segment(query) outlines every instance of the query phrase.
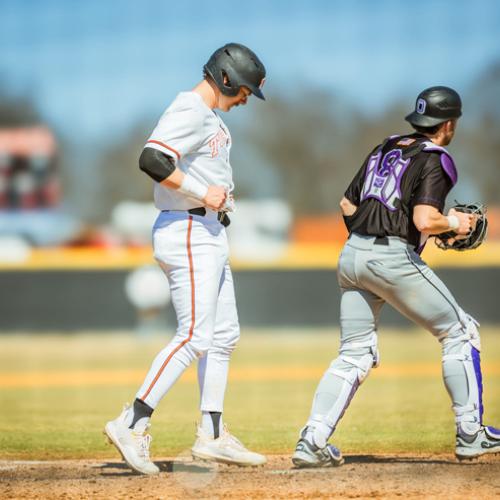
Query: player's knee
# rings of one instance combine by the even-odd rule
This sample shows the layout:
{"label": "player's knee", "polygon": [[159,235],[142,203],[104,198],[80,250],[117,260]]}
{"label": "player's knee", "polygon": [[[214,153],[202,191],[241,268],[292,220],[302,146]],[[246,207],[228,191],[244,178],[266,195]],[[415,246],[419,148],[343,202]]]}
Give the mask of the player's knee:
{"label": "player's knee", "polygon": [[341,353],[340,355],[330,366],[329,371],[345,379],[350,385],[354,385],[356,382],[360,384],[367,378],[372,368],[378,366],[379,358],[377,349],[364,349],[364,353],[360,353],[348,355]]}
{"label": "player's knee", "polygon": [[192,348],[196,353],[199,358],[205,355],[211,347],[213,343],[213,336],[209,332],[205,332],[195,331],[193,334],[190,344]]}
{"label": "player's knee", "polygon": [[232,351],[235,349],[238,342],[240,338],[240,330],[238,325],[235,325],[234,327],[229,330],[227,337],[226,337],[224,342],[226,349]]}
{"label": "player's knee", "polygon": [[357,360],[356,371],[357,377],[359,384],[363,383],[368,376],[373,366],[374,368],[375,358],[371,352],[365,354],[358,359]]}
{"label": "player's knee", "polygon": [[477,351],[481,351],[480,334],[478,328],[479,324],[472,316],[460,310],[460,318],[445,334],[441,341],[443,349],[443,354],[449,354],[463,349],[463,346],[470,343]]}
{"label": "player's knee", "polygon": [[210,347],[211,346],[206,343],[201,342],[199,343],[193,343],[191,346],[196,355],[196,357],[200,358],[206,355]]}
{"label": "player's knee", "polygon": [[214,339],[214,341],[211,348],[211,352],[218,352],[223,355],[228,356],[233,352],[237,344],[240,337],[240,330],[237,324],[234,327],[227,330],[222,334],[217,334]]}
{"label": "player's knee", "polygon": [[[380,354],[378,348],[378,336],[376,331],[372,331],[364,340],[342,340],[339,351],[340,357],[345,356],[352,357],[360,359],[366,356],[366,360],[370,359],[371,363],[370,367],[378,367],[380,363]],[[368,364],[368,361],[364,361],[363,364]]]}

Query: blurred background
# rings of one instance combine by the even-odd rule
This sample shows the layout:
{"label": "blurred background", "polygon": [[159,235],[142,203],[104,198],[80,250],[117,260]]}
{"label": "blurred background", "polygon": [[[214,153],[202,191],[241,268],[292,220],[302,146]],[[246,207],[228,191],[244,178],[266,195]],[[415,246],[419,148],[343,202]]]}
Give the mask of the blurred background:
{"label": "blurred background", "polygon": [[[176,324],[164,278],[159,274],[151,255],[151,228],[157,213],[152,204],[152,181],[137,168],[138,157],[157,120],[179,91],[191,89],[201,78],[203,65],[214,50],[231,40],[250,46],[267,66],[266,102],[253,101],[222,116],[233,134],[232,163],[236,185],[237,210],[228,229],[242,326],[336,325],[338,321],[338,293],[334,271],[339,251],[346,237],[337,203],[368,152],[386,136],[410,130],[403,118],[413,107],[418,92],[431,85],[444,84],[459,90],[465,108],[451,152],[460,170],[459,182],[448,201],[483,201],[489,205],[490,240],[477,251],[462,255],[439,252],[430,243],[424,255],[473,314],[492,324],[500,320],[495,291],[500,274],[500,169],[500,4],[494,0],[350,1],[255,0],[249,4],[223,4],[199,0],[183,2],[135,1],[0,0],[0,330],[68,331],[86,329],[136,329],[148,331]],[[388,309],[386,321],[398,324],[405,321]]]}

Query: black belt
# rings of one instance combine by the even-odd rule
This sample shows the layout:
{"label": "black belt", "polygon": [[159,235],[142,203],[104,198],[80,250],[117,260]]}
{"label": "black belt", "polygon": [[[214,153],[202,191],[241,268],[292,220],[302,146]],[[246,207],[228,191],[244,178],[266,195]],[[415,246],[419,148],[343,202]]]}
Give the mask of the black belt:
{"label": "black belt", "polygon": [[[374,242],[372,242],[376,245],[381,245],[388,246],[389,244],[389,240],[388,236],[376,236]],[[350,232],[348,240],[351,237],[352,233],[351,234]],[[370,236],[368,235],[360,235],[363,236]]]}
{"label": "black belt", "polygon": [[[226,227],[230,224],[230,220],[226,212],[221,211],[217,213],[217,220],[225,227]],[[196,208],[190,209],[189,208],[188,213],[193,214],[191,215],[205,216],[207,212],[205,207],[198,207]]]}
{"label": "black belt", "polygon": [[[229,226],[230,222],[230,218],[228,216],[226,212],[221,211],[217,213],[217,220],[225,227]],[[198,207],[191,209],[187,210],[187,212],[193,215],[204,216],[207,214],[206,208],[202,207]],[[162,210],[162,212],[170,212],[170,210]]]}

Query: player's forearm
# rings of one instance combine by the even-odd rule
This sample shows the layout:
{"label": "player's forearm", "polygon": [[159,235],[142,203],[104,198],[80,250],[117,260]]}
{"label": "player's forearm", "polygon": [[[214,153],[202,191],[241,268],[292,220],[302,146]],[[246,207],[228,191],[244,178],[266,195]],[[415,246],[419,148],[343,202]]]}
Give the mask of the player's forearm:
{"label": "player's forearm", "polygon": [[181,186],[184,179],[185,175],[180,169],[176,168],[175,169],[167,178],[166,178],[160,182],[160,184],[168,188],[173,189],[179,189]]}
{"label": "player's forearm", "polygon": [[350,216],[354,214],[357,209],[357,206],[353,204],[350,200],[345,197],[343,197],[340,203],[340,206],[343,216]]}
{"label": "player's forearm", "polygon": [[459,223],[457,218],[454,216],[446,216],[440,213],[435,207],[424,205],[418,205],[414,207],[413,217],[413,221],[418,231],[426,235],[439,234],[457,228]]}
{"label": "player's forearm", "polygon": [[417,229],[422,233],[427,235],[438,234],[448,231],[452,229],[452,225],[447,217],[441,214],[439,217],[433,217],[418,225],[416,224]]}

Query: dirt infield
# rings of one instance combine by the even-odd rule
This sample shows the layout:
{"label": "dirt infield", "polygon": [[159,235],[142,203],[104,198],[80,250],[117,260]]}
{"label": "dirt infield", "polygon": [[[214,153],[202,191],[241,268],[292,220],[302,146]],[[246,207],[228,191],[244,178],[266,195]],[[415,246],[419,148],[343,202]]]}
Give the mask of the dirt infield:
{"label": "dirt infield", "polygon": [[500,455],[484,457],[474,462],[459,463],[450,455],[347,455],[345,465],[336,469],[299,470],[292,467],[289,456],[272,455],[265,466],[250,469],[194,462],[186,455],[157,461],[161,469],[160,476],[148,477],[134,475],[118,460],[104,461],[77,460],[44,462],[22,461],[0,461],[0,497],[9,499],[18,498],[84,499],[93,498],[167,499],[176,498],[244,499],[291,498],[446,498],[475,499],[500,498]]}

